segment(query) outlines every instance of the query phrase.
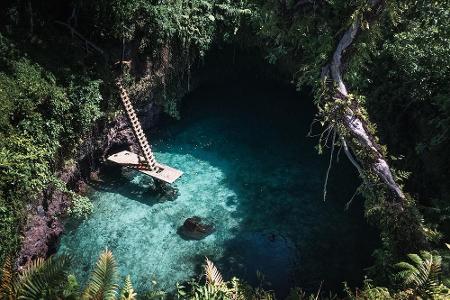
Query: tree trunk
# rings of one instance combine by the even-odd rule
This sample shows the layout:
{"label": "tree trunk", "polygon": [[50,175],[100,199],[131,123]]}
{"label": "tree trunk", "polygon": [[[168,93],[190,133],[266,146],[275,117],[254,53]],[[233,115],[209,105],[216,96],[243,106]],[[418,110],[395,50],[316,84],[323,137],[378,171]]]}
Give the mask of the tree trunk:
{"label": "tree trunk", "polygon": [[[395,248],[394,252],[399,253],[426,247],[427,243],[420,215],[414,205],[407,199],[400,186],[394,178],[392,170],[379,145],[375,136],[369,131],[367,122],[358,116],[358,112],[363,111],[359,103],[351,97],[343,80],[343,57],[347,49],[351,46],[361,29],[359,18],[355,18],[355,20],[345,32],[337,45],[330,63],[322,69],[323,82],[332,80],[328,87],[331,92],[330,98],[333,108],[333,118],[336,123],[340,138],[340,142],[353,165],[357,168],[366,186],[376,193],[375,187],[379,186],[379,181],[373,179],[369,174],[375,174],[384,185],[387,192],[384,198],[389,201],[385,205],[383,220],[379,222],[383,234],[387,231]],[[376,17],[383,8],[383,0],[369,0],[372,17]],[[342,106],[342,101],[336,100],[347,100],[346,102],[352,104]],[[350,146],[358,161],[353,158],[353,154],[349,150]]]}

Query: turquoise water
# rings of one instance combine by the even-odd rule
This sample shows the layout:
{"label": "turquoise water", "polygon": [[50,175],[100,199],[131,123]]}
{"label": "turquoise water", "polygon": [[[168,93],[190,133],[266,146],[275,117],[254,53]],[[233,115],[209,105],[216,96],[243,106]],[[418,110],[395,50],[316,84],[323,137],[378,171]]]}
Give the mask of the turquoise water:
{"label": "turquoise water", "polygon": [[[314,148],[317,140],[306,136],[314,111],[310,100],[286,88],[263,83],[256,86],[239,87],[231,89],[227,86],[211,86],[200,88],[183,101],[182,121],[162,123],[163,130],[151,135],[157,160],[186,172],[175,184],[179,194],[175,200],[154,195],[150,190],[151,179],[135,172],[110,167],[102,174],[104,183],[93,186],[92,200],[95,206],[93,216],[76,226],[69,224],[60,246],[59,253],[70,253],[74,258],[73,272],[83,278],[90,271],[100,251],[106,247],[112,250],[119,264],[121,275],[130,274],[138,290],[148,288],[155,279],[161,289],[172,290],[176,284],[198,276],[205,256],[215,261],[226,278],[236,275],[255,285],[261,280],[257,273],[264,274],[265,286],[284,296],[291,286],[298,285],[315,291],[323,280],[324,289],[341,291],[343,281],[358,285],[363,277],[363,268],[370,266],[370,255],[376,244],[377,236],[365,223],[360,199],[356,198],[349,210],[344,211],[344,205],[351,197],[358,183],[355,173],[343,157],[332,170],[326,203],[322,199],[323,180],[329,156],[319,156]],[[216,232],[200,241],[182,239],[177,233],[178,227],[190,216],[199,216],[215,224]]]}

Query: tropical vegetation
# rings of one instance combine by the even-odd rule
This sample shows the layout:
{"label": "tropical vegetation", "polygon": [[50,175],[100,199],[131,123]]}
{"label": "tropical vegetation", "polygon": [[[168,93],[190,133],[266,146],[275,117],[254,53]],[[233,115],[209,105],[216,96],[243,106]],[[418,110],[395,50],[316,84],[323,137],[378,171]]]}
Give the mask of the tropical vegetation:
{"label": "tropical vegetation", "polygon": [[[138,295],[133,287],[130,275],[125,277],[120,287],[116,260],[111,251],[105,250],[101,254],[85,285],[81,288],[76,277],[66,271],[71,259],[67,256],[51,257],[46,260],[39,258],[31,263],[19,274],[13,273],[13,267],[10,260],[6,260],[2,273],[0,292],[4,299],[94,299],[125,300],[138,299]],[[447,299],[450,295],[450,289],[444,285],[441,271],[442,263],[442,257],[437,254],[424,251],[419,254],[408,254],[410,262],[401,262],[395,265],[397,272],[392,275],[398,283],[398,288],[393,293],[384,287],[373,286],[370,280],[366,280],[362,289],[354,291],[347,287],[345,289],[348,299]],[[156,289],[151,290],[139,295],[139,299],[223,299],[275,299],[274,293],[260,288],[253,288],[234,277],[226,282],[213,262],[206,257],[202,275],[199,280],[192,280],[184,284],[177,284],[175,292],[169,293]],[[337,295],[321,296],[320,289],[317,293],[309,294],[298,288],[294,288],[286,299],[336,299]]]}
{"label": "tropical vegetation", "polygon": [[[89,199],[74,192],[73,187],[58,176],[61,170],[75,164],[80,157],[88,156],[96,134],[118,115],[118,99],[113,83],[120,75],[142,103],[142,91],[151,86],[159,92],[158,103],[168,113],[176,117],[181,88],[190,89],[191,80],[210,52],[233,47],[263,57],[280,71],[275,76],[287,79],[299,89],[312,90],[318,110],[311,127],[319,132],[318,151],[330,155],[330,169],[334,152],[343,151],[358,171],[362,183],[355,193],[364,194],[366,218],[379,229],[382,245],[374,254],[376,261],[362,287],[356,290],[347,289],[347,297],[357,299],[449,299],[450,269],[445,244],[450,238],[450,213],[448,183],[450,164],[448,149],[450,145],[450,0],[270,0],[175,0],[47,1],[17,0],[0,3],[0,261],[3,266],[1,291],[6,299],[49,299],[53,298],[82,299],[134,299],[136,295],[130,277],[126,277],[119,293],[117,266],[110,251],[103,252],[83,290],[75,277],[66,273],[70,257],[37,258],[18,272],[16,258],[22,242],[21,234],[29,216],[36,211],[48,211],[48,195],[56,190],[67,196],[70,202],[65,209],[52,214],[52,218],[87,218],[93,209]],[[273,294],[246,285],[237,279],[224,281],[213,264],[207,259],[204,283],[193,282],[178,289],[178,298],[187,299],[271,299]],[[313,299],[318,297],[294,289],[292,299]],[[144,296],[155,299],[166,297],[159,290]],[[123,63],[122,73],[117,72],[117,63],[131,60],[135,67]]]}

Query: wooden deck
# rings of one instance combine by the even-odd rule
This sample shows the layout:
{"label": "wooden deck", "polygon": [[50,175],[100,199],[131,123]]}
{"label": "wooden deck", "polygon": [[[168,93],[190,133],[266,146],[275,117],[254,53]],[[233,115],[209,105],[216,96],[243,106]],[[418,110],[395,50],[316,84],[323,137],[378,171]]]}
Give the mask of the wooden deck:
{"label": "wooden deck", "polygon": [[139,156],[133,152],[127,151],[123,151],[112,155],[107,158],[107,160],[118,164],[122,166],[133,168],[145,174],[168,183],[172,183],[181,176],[183,172],[165,165],[156,162],[157,170],[153,171],[149,170],[145,163],[144,157]]}

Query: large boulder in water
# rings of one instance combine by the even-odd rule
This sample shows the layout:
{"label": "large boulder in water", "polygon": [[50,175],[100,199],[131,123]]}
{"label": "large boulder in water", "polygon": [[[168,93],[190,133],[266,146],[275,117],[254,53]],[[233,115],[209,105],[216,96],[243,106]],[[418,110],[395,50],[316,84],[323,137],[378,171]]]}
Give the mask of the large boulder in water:
{"label": "large boulder in water", "polygon": [[193,217],[186,219],[182,226],[178,229],[178,233],[184,238],[187,239],[191,239],[198,240],[202,239],[215,231],[215,227],[211,224],[207,224],[203,223],[201,218],[197,216],[193,216]]}

